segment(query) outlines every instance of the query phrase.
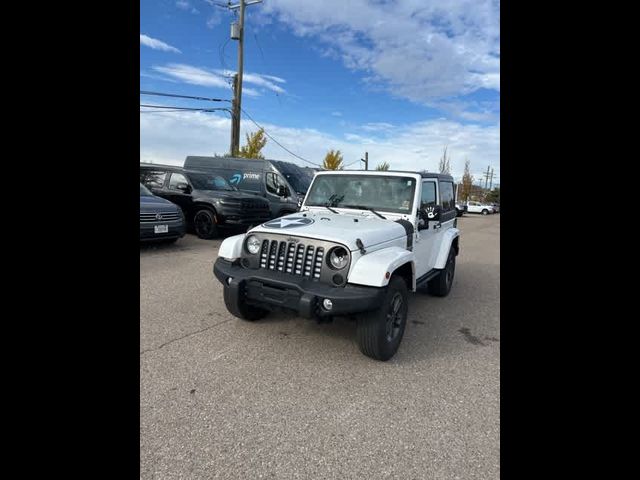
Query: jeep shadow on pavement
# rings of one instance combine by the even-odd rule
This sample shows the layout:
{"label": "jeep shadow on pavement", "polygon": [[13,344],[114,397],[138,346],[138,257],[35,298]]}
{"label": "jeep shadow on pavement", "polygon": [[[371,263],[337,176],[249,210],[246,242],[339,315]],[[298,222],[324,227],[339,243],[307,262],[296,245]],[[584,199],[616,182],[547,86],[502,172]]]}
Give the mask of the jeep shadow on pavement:
{"label": "jeep shadow on pavement", "polygon": [[179,206],[184,213],[188,228],[200,238],[211,239],[218,237],[222,230],[242,229],[263,223],[271,218],[269,203],[255,195],[239,191],[228,183],[226,179],[210,172],[201,172],[173,166],[140,163],[140,182],[148,188],[153,194],[163,198]]}
{"label": "jeep shadow on pavement", "polygon": [[223,286],[225,304],[230,313],[244,320],[254,321],[264,317],[270,311],[282,309],[295,312],[302,317],[328,321],[335,316],[355,317],[357,342],[362,353],[377,360],[387,361],[397,352],[407,323],[408,293],[426,285],[429,294],[446,297],[452,286],[459,246],[453,178],[449,175],[425,173],[381,171],[329,171],[316,174],[299,212],[266,222],[242,234],[227,238],[221,243],[213,272]]}

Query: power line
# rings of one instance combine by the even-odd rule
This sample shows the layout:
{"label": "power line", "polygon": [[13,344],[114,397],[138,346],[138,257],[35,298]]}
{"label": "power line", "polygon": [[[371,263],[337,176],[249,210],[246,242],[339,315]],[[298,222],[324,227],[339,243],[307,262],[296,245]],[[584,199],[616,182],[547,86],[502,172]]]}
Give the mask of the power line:
{"label": "power line", "polygon": [[228,70],[228,68],[225,61],[225,49],[231,38],[228,38],[220,48],[219,46],[219,50],[220,62],[223,69]]}
{"label": "power line", "polygon": [[355,164],[356,163],[360,162],[361,160],[359,159],[351,163],[344,166],[344,168],[348,167]]}
{"label": "power line", "polygon": [[257,35],[255,32],[254,35],[253,34],[256,43],[260,51],[262,58],[263,64],[267,67],[263,51],[259,42],[258,41]]}
{"label": "power line", "polygon": [[230,110],[226,108],[196,108],[184,107],[168,106],[160,105],[140,104],[139,107],[152,108],[156,108],[165,110],[176,111],[190,111],[211,112],[223,110],[229,112]]}
{"label": "power line", "polygon": [[322,167],[320,165],[312,162],[294,153],[285,147],[281,144],[266,131],[266,129],[256,122],[245,110],[241,108],[241,110],[258,128],[262,129],[267,136],[283,149],[295,157],[305,162],[318,167]]}
{"label": "power line", "polygon": [[140,91],[140,94],[144,95],[159,96],[190,99],[206,101],[219,102],[231,102],[231,100],[214,98],[207,97],[193,96],[173,94],[158,92],[144,91]]}

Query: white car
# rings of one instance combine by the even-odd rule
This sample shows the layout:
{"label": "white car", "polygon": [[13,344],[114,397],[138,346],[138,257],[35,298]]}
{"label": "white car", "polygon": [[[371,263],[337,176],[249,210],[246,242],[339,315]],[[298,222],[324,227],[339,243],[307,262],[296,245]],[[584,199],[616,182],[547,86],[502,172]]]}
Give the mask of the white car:
{"label": "white car", "polygon": [[457,228],[453,177],[444,174],[382,171],[328,171],[316,173],[299,212],[269,221],[242,234],[225,239],[221,244],[213,272],[222,285],[224,301],[230,313],[244,320],[256,321],[272,310],[286,309],[303,317],[329,321],[333,316],[344,316],[357,319],[356,333],[358,345],[363,354],[381,361],[389,360],[398,350],[407,323],[408,293],[424,285],[432,295],[446,296],[452,287],[460,232]]}
{"label": "white car", "polygon": [[467,213],[478,213],[484,215],[492,214],[495,213],[495,208],[491,205],[475,201],[469,201],[467,204]]}

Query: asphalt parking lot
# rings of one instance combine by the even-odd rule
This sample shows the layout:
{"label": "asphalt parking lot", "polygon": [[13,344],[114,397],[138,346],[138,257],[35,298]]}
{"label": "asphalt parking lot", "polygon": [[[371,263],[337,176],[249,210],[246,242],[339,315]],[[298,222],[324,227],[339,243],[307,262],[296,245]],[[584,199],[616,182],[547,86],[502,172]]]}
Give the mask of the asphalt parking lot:
{"label": "asphalt parking lot", "polygon": [[437,298],[424,293],[411,294],[407,329],[398,354],[386,364],[362,356],[355,343],[355,325],[344,318],[327,325],[285,314],[273,314],[257,323],[244,322],[229,315],[222,300],[222,287],[213,275],[212,268],[221,240],[203,241],[189,234],[174,245],[140,246],[140,479],[440,479],[499,479],[500,470],[500,382],[500,214],[488,216],[466,215],[457,221],[462,235],[453,288],[449,297]]}

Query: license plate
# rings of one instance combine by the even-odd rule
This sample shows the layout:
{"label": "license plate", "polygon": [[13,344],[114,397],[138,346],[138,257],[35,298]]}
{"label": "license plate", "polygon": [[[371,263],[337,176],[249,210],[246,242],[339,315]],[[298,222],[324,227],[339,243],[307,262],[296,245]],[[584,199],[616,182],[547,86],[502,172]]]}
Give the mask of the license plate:
{"label": "license plate", "polygon": [[155,227],[154,225],[154,230],[155,234],[164,233],[168,233],[168,225],[156,225]]}

